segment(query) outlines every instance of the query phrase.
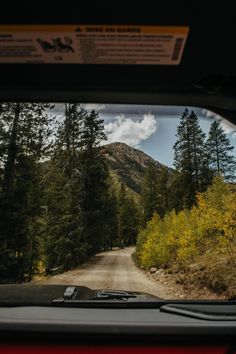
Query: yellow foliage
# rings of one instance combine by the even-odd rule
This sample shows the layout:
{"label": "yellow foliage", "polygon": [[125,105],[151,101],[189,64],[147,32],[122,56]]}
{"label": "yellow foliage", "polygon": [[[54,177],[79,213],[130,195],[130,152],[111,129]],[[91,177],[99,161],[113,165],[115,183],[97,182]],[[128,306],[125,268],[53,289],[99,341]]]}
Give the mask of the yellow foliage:
{"label": "yellow foliage", "polygon": [[236,255],[234,255],[233,248],[236,244],[236,192],[229,189],[228,185],[219,177],[216,177],[211,185],[205,193],[199,193],[197,196],[197,204],[190,210],[184,210],[176,214],[175,210],[169,213],[162,219],[155,213],[153,217],[147,224],[146,228],[140,232],[138,238],[136,256],[142,268],[148,268],[152,266],[160,267],[164,264],[170,265],[176,263],[183,265],[193,262],[195,258],[209,252],[210,251],[215,254],[225,254],[230,262],[236,262]]}

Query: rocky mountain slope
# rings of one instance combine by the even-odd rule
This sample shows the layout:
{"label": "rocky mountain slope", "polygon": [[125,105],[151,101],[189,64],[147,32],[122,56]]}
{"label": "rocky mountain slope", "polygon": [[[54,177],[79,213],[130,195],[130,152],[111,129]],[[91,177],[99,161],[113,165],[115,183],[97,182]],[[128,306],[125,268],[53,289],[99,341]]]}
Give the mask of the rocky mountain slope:
{"label": "rocky mountain slope", "polygon": [[162,166],[162,165],[143,152],[137,149],[131,147],[124,143],[117,142],[105,145],[102,147],[105,153],[108,165],[111,175],[115,180],[120,182],[124,182],[128,189],[138,195],[141,191],[141,184],[144,173],[146,168],[150,162],[155,162],[158,169]]}

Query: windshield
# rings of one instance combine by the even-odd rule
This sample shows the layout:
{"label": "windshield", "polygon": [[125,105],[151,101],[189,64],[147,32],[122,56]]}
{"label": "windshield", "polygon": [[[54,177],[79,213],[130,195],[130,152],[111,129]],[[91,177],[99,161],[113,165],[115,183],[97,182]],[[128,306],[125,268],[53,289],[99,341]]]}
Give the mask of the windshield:
{"label": "windshield", "polygon": [[236,158],[236,127],[216,114],[202,108],[112,104],[46,103],[0,103],[0,283],[66,284],[86,286],[92,289],[103,289],[144,292],[166,299],[226,299],[236,296]]}

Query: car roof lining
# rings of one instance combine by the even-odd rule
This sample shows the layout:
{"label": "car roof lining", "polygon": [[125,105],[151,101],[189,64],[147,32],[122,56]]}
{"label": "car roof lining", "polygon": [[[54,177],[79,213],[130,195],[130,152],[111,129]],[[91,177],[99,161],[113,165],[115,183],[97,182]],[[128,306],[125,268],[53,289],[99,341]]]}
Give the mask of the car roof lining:
{"label": "car roof lining", "polygon": [[149,0],[144,3],[131,3],[120,1],[119,4],[102,0],[93,4],[82,2],[75,4],[72,0],[68,0],[65,6],[60,6],[52,1],[45,8],[43,0],[39,5],[26,0],[14,5],[14,11],[10,2],[2,4],[2,10],[0,14],[0,24],[106,24],[188,26],[190,30],[183,56],[181,63],[177,66],[117,65],[45,64],[0,64],[0,101],[10,100],[65,101],[123,103],[158,104],[196,106],[208,108],[235,123],[236,111],[236,65],[235,18],[233,4],[224,5],[205,1],[191,2],[183,0],[176,2],[155,3]]}

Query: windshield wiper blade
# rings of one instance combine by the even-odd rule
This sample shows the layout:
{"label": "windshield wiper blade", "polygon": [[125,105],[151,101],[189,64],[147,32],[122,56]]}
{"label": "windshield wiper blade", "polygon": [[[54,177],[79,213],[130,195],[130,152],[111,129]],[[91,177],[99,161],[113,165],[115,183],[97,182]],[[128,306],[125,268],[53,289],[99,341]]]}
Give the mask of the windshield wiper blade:
{"label": "windshield wiper blade", "polygon": [[104,290],[98,290],[97,289],[95,298],[96,300],[113,299],[123,299],[125,300],[129,298],[134,298],[138,297],[135,294],[124,291],[120,291]]}
{"label": "windshield wiper blade", "polygon": [[53,303],[64,303],[71,304],[80,303],[83,301],[93,301],[100,300],[98,301],[107,300],[121,300],[125,301],[129,299],[130,298],[137,298],[137,294],[124,291],[116,290],[97,290],[93,291],[88,298],[81,298],[78,296],[80,292],[75,286],[70,286],[66,288],[62,297],[55,299],[52,300]]}

